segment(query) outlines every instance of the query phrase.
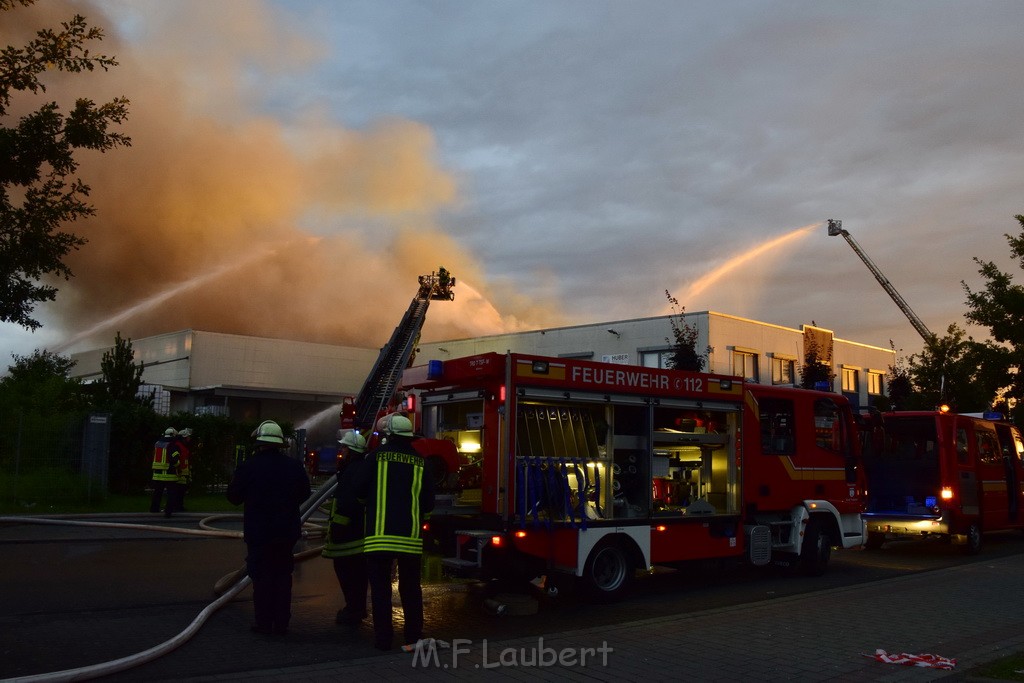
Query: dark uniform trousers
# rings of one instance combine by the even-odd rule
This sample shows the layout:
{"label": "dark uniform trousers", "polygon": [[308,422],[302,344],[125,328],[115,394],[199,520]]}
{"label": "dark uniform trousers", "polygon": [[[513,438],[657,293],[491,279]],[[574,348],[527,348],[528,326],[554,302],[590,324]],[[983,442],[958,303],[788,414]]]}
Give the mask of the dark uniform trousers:
{"label": "dark uniform trousers", "polygon": [[366,601],[368,582],[368,576],[365,558],[363,554],[358,554],[333,558],[333,565],[345,602],[345,610],[351,619],[357,621],[363,619],[366,615]]}
{"label": "dark uniform trousers", "polygon": [[286,631],[291,615],[290,610],[294,561],[293,553],[294,543],[288,542],[269,542],[262,544],[249,544],[246,560],[248,574],[252,580],[255,626],[267,632],[282,633]]}
{"label": "dark uniform trousers", "polygon": [[367,570],[371,592],[375,645],[383,649],[390,647],[393,638],[392,611],[392,569],[396,561],[398,566],[399,592],[404,615],[404,643],[414,643],[422,638],[423,626],[423,613],[422,590],[420,582],[421,568],[421,554],[386,552],[370,552],[365,554]]}

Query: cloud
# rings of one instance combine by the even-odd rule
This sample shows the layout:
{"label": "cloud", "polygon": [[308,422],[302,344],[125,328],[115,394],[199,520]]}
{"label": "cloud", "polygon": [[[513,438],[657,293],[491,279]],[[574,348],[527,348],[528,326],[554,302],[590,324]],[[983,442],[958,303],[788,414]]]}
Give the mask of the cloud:
{"label": "cloud", "polygon": [[[481,293],[486,313],[460,309],[473,298],[458,296],[443,335],[472,336],[483,319],[512,328],[656,316],[669,288],[689,311],[714,310],[793,327],[813,319],[847,339],[917,351],[921,340],[849,246],[815,229],[725,273],[712,286],[685,296],[689,284],[760,245],[805,225],[838,218],[933,331],[963,320],[962,280],[977,284],[976,255],[1013,270],[1003,234],[1015,231],[1024,161],[1024,113],[1015,66],[1024,60],[1017,29],[1024,20],[1024,6],[1017,2],[852,4],[839,1],[705,4],[600,0],[525,1],[513,5],[453,2],[186,2],[109,0],[94,5],[46,3],[47,12],[75,8],[103,17],[122,67],[75,81],[86,94],[131,97],[133,146],[82,164],[99,212],[54,320],[71,334],[177,285],[271,249],[275,255],[197,287],[134,319],[134,335],[216,323],[239,331],[274,308],[290,327],[279,335],[351,344],[373,328],[386,337],[406,303],[417,274],[444,265]],[[427,327],[449,315],[438,306]]]}
{"label": "cloud", "polygon": [[[138,337],[184,328],[376,347],[385,342],[418,288],[417,277],[443,266],[480,284],[468,301],[485,302],[486,276],[471,252],[454,241],[437,222],[437,214],[458,204],[457,180],[438,163],[435,135],[422,124],[399,117],[382,117],[362,131],[343,127],[310,110],[288,122],[253,111],[245,86],[247,70],[268,68],[285,78],[290,66],[306,64],[321,52],[274,19],[270,6],[250,3],[197,3],[196,13],[168,11],[165,3],[145,4],[156,13],[145,19],[169,30],[136,32],[133,41],[111,37],[120,65],[110,72],[51,84],[46,95],[60,101],[75,88],[92,89],[108,97],[124,94],[131,100],[130,120],[123,129],[133,140],[130,148],[82,156],[81,175],[91,187],[96,217],[72,226],[90,241],[67,260],[76,277],[62,286],[55,315],[68,336],[58,347],[109,343],[117,329],[125,336]],[[459,316],[448,316],[441,329],[445,335],[496,333],[523,324],[514,312],[500,313],[488,302],[491,315],[461,324]],[[107,24],[108,34],[115,24],[87,4],[18,13],[22,25],[50,25],[73,8]],[[184,36],[197,36],[182,50]]]}

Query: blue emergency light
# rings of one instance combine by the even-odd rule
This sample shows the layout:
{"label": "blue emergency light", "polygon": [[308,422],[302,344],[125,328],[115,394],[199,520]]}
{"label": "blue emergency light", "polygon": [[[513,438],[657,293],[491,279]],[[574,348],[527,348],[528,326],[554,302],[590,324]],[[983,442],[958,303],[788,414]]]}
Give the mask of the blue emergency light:
{"label": "blue emergency light", "polygon": [[434,360],[429,360],[427,370],[427,380],[435,380],[443,378],[443,360]]}

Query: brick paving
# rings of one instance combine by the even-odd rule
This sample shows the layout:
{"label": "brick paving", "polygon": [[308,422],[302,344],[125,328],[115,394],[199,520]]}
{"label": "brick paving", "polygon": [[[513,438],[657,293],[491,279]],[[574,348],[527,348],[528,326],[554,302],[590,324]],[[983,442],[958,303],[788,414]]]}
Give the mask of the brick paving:
{"label": "brick paving", "polygon": [[[509,680],[536,683],[548,681],[763,681],[908,682],[964,679],[972,667],[1024,650],[1024,618],[1018,586],[1024,574],[1024,553],[942,569],[734,606],[521,637],[471,639],[478,626],[472,613],[448,632],[464,631],[468,636],[432,653],[378,652],[370,649],[367,629],[346,640],[332,622],[338,596],[303,590],[303,582],[331,581],[329,563],[317,561],[299,571],[292,630],[283,640],[251,635],[251,593],[247,590],[210,617],[193,638],[155,661],[103,675],[107,681],[299,681]],[[99,609],[94,606],[55,615],[44,613],[0,614],[0,648],[38,648],[30,653],[44,673],[3,679],[7,681],[86,680],[69,672],[83,660],[101,662],[133,655],[186,629],[206,603],[179,603],[163,608],[155,631],[153,609]],[[885,664],[866,656],[879,648],[891,653],[934,654],[957,659],[954,671]],[[436,610],[452,615],[445,602],[467,598],[428,586],[425,597]],[[27,544],[35,531],[0,525],[0,541]],[[109,536],[115,532],[73,531],[79,541],[86,532]],[[84,543],[76,552],[91,551],[93,543]],[[0,655],[0,678],[8,674]]]}

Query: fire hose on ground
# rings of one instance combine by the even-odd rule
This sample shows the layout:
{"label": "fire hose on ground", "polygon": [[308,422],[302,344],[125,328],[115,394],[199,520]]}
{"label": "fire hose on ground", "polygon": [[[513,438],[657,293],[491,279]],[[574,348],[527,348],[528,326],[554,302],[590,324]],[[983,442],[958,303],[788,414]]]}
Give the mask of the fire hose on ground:
{"label": "fire hose on ground", "polygon": [[[226,575],[215,583],[214,590],[219,597],[204,608],[186,628],[174,637],[147,650],[107,662],[55,672],[5,679],[3,683],[26,683],[88,680],[130,669],[155,660],[179,647],[191,639],[214,613],[229,602],[250,584],[251,580],[244,567]],[[219,530],[209,525],[211,521],[240,518],[241,514],[219,514],[205,517],[199,523],[200,529],[186,529],[155,525],[94,521],[78,519],[7,516],[0,517],[0,523],[86,526],[153,531],[178,534],[227,538],[242,538],[242,532]],[[325,534],[323,526],[311,525],[313,529],[307,529],[308,520],[333,493],[337,483],[335,477],[330,477],[300,507],[304,539],[321,537]],[[295,560],[299,562],[320,555],[322,545],[296,553]]]}

